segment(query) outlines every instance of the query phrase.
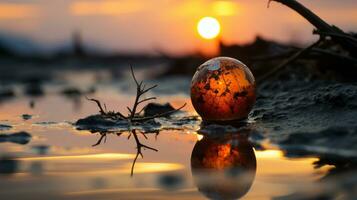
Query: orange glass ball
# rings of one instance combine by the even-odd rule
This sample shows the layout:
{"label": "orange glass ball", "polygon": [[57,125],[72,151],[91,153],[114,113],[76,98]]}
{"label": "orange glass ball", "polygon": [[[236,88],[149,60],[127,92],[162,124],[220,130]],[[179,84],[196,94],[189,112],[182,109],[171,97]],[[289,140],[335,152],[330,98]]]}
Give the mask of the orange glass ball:
{"label": "orange glass ball", "polygon": [[226,121],[246,119],[256,100],[256,88],[255,79],[248,67],[238,60],[227,57],[217,57],[207,61],[200,66],[198,68],[192,79],[191,86],[191,100],[194,107],[203,120],[210,121]]}

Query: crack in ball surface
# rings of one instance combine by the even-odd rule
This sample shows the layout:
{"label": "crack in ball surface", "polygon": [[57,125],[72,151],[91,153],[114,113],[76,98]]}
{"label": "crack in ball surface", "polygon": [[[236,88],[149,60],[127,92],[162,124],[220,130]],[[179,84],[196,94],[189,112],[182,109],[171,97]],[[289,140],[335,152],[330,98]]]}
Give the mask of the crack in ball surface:
{"label": "crack in ball surface", "polygon": [[221,121],[240,120],[246,118],[254,105],[256,98],[256,86],[254,77],[248,67],[241,62],[235,59],[227,57],[218,57],[209,60],[199,66],[193,77],[191,84],[191,99],[194,107],[203,120],[210,121]]}

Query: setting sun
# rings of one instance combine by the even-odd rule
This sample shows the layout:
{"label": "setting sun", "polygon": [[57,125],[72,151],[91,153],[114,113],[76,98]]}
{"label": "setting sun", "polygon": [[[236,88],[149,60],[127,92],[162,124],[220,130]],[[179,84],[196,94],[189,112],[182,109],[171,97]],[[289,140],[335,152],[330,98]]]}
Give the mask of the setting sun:
{"label": "setting sun", "polygon": [[212,39],[216,37],[217,37],[220,32],[220,25],[217,19],[216,19],[212,17],[205,17],[201,19],[200,19],[199,23],[198,21],[197,29],[200,36],[206,39]]}

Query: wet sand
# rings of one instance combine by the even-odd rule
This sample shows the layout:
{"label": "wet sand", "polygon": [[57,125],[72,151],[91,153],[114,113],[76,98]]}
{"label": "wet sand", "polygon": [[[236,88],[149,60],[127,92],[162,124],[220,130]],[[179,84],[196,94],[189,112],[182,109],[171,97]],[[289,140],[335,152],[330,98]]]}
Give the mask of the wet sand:
{"label": "wet sand", "polygon": [[[134,138],[127,139],[128,134],[121,135],[109,134],[103,144],[93,147],[101,135],[82,130],[77,130],[74,124],[77,120],[98,113],[97,108],[93,102],[87,101],[83,95],[65,96],[60,91],[69,86],[76,85],[84,91],[92,85],[96,85],[96,92],[89,95],[106,103],[109,109],[125,112],[127,105],[131,105],[134,97],[134,89],[129,76],[124,75],[122,80],[104,81],[98,82],[92,73],[81,73],[65,77],[66,82],[53,82],[43,85],[45,95],[35,97],[22,94],[23,86],[14,85],[17,97],[0,103],[0,124],[4,125],[0,134],[10,134],[26,130],[31,136],[30,142],[23,145],[6,140],[0,144],[0,198],[12,199],[107,199],[205,199],[205,193],[200,190],[191,168],[191,157],[195,144],[206,137],[199,134],[200,120],[181,130],[163,130],[157,134],[148,134],[148,139],[141,137],[143,143],[160,151],[143,150],[144,158],[139,158],[134,171],[134,176],[130,178],[130,168],[136,152]],[[340,169],[335,160],[341,161],[355,159],[354,139],[343,138],[344,132],[353,130],[356,103],[355,85],[351,84],[342,85],[318,82],[303,87],[291,84],[303,84],[296,82],[278,83],[259,88],[257,102],[244,127],[248,134],[248,142],[254,152],[256,163],[255,177],[249,190],[243,194],[242,199],[298,199],[302,195],[319,195],[333,186],[334,190],[329,190],[332,195],[346,194],[338,186],[355,174],[353,170],[341,170],[338,176],[329,179],[334,169]],[[147,80],[151,83],[159,83],[159,88],[153,94],[159,97],[158,102],[170,102],[175,108],[187,102],[183,116],[197,116],[191,104],[188,89],[189,79],[176,77],[174,85],[171,79]],[[338,126],[345,128],[326,136],[325,131]],[[339,139],[338,143],[328,143],[331,136]],[[229,134],[240,134],[240,129],[232,129]],[[308,134],[315,138],[306,146]],[[31,119],[23,120],[23,114],[31,115]],[[272,91],[280,86],[280,92],[275,95]],[[327,91],[332,91],[338,96],[333,96]],[[349,182],[355,188],[354,180]]]}

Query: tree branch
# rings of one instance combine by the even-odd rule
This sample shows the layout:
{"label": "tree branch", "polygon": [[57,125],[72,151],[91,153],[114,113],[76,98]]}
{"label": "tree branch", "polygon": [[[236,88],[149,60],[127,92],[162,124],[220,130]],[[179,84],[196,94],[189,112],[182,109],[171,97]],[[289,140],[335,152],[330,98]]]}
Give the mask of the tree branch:
{"label": "tree branch", "polygon": [[157,98],[155,97],[151,97],[149,98],[148,98],[141,100],[138,102],[136,103],[138,104],[142,103],[146,101],[154,100]]}
{"label": "tree branch", "polygon": [[290,64],[296,60],[302,55],[309,51],[314,47],[318,45],[321,41],[322,40],[318,40],[318,41],[305,48],[298,51],[290,57],[281,63],[281,64],[274,68],[270,71],[258,79],[257,80],[258,83],[260,83],[262,82],[273,75],[280,70]]}
{"label": "tree branch", "polygon": [[[126,117],[119,112],[110,111],[108,112],[103,109],[102,105],[99,101],[95,99],[91,99],[87,98],[87,99],[96,103],[100,110],[100,113],[103,117],[108,118],[115,120],[127,120],[128,124],[128,133],[129,131],[128,140],[132,136],[134,137],[136,144],[137,152],[132,164],[131,171],[131,176],[133,176],[135,164],[140,154],[143,158],[142,148],[147,149],[154,151],[159,151],[156,149],[148,146],[141,143],[138,137],[136,130],[132,128],[132,122],[143,122],[152,119],[169,115],[182,109],[186,104],[177,109],[167,112],[157,114],[152,116],[146,117],[140,115],[143,110],[147,107],[147,105],[142,108],[138,113],[137,110],[138,105],[147,101],[156,99],[156,97],[152,97],[141,99],[141,96],[151,90],[157,87],[157,84],[147,88],[143,81],[139,82],[136,77],[132,66],[130,65],[131,74],[134,81],[136,85],[136,96],[132,108],[126,107],[129,113],[127,117]],[[105,139],[105,134],[101,133],[101,136],[97,143],[92,146],[99,145],[104,137]],[[146,140],[147,138],[144,132],[140,132]]]}
{"label": "tree branch", "polygon": [[323,32],[327,33],[331,36],[333,40],[340,44],[343,47],[352,55],[357,56],[357,44],[339,36],[336,36],[336,34],[341,35],[348,35],[336,26],[331,26],[310,10],[295,0],[269,0],[269,2],[273,1],[281,3],[285,5],[298,13],[308,21],[320,31]]}

